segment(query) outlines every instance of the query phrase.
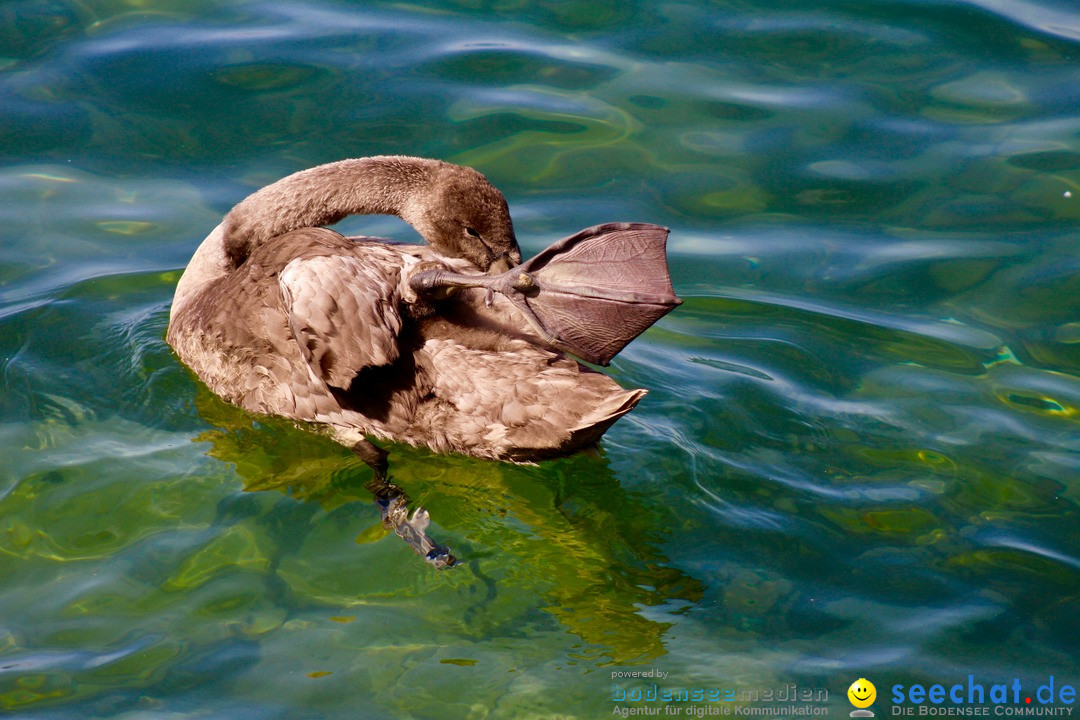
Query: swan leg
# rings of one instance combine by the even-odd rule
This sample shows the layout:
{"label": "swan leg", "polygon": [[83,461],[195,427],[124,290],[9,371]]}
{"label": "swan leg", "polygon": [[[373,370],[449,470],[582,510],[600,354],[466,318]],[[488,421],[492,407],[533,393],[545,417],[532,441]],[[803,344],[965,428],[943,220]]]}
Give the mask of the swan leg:
{"label": "swan leg", "polygon": [[351,450],[366,464],[373,470],[374,476],[374,481],[385,483],[388,472],[388,452],[366,439],[362,439],[351,446]]}
{"label": "swan leg", "polygon": [[400,537],[418,554],[437,569],[452,567],[457,563],[457,559],[446,546],[440,544],[425,533],[431,518],[423,507],[417,507],[409,517],[409,498],[402,489],[388,480],[388,452],[364,438],[352,446],[353,452],[373,470],[374,476],[365,486],[373,495],[385,527],[392,530]]}

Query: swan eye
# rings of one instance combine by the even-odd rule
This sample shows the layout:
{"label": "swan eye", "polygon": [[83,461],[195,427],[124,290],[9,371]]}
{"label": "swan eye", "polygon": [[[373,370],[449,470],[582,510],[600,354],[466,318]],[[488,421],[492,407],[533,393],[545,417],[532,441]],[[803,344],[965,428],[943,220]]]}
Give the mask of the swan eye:
{"label": "swan eye", "polygon": [[474,238],[479,239],[481,238],[480,233],[472,227],[466,227],[465,230],[467,234]]}

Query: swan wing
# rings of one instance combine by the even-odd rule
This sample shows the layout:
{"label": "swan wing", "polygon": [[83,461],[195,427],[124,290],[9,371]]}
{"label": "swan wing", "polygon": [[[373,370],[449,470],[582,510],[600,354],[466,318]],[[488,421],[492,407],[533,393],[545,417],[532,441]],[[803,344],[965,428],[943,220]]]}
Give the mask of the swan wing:
{"label": "swan wing", "polygon": [[398,338],[402,325],[399,307],[399,267],[389,258],[377,253],[372,257],[338,254],[294,259],[285,266],[278,277],[290,328],[304,358],[314,375],[330,386],[347,390],[358,372],[366,368],[392,363],[399,357]]}

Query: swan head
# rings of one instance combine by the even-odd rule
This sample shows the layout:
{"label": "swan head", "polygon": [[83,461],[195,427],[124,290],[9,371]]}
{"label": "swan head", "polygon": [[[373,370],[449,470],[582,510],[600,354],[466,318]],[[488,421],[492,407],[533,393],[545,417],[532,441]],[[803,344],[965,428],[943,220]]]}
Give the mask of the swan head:
{"label": "swan head", "polygon": [[484,272],[493,274],[501,272],[521,263],[521,255],[505,198],[482,174],[470,168],[443,163],[434,169],[431,183],[423,192],[415,194],[402,214],[403,219],[413,225],[429,244],[444,255],[467,260]]}

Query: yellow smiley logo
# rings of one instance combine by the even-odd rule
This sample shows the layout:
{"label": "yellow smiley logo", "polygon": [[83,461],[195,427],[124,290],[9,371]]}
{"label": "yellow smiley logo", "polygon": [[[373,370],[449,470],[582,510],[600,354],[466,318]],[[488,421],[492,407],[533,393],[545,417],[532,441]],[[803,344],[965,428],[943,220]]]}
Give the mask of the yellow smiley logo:
{"label": "yellow smiley logo", "polygon": [[863,709],[868,707],[873,703],[876,698],[876,688],[871,682],[864,678],[858,678],[849,688],[847,694],[850,702],[857,708]]}

